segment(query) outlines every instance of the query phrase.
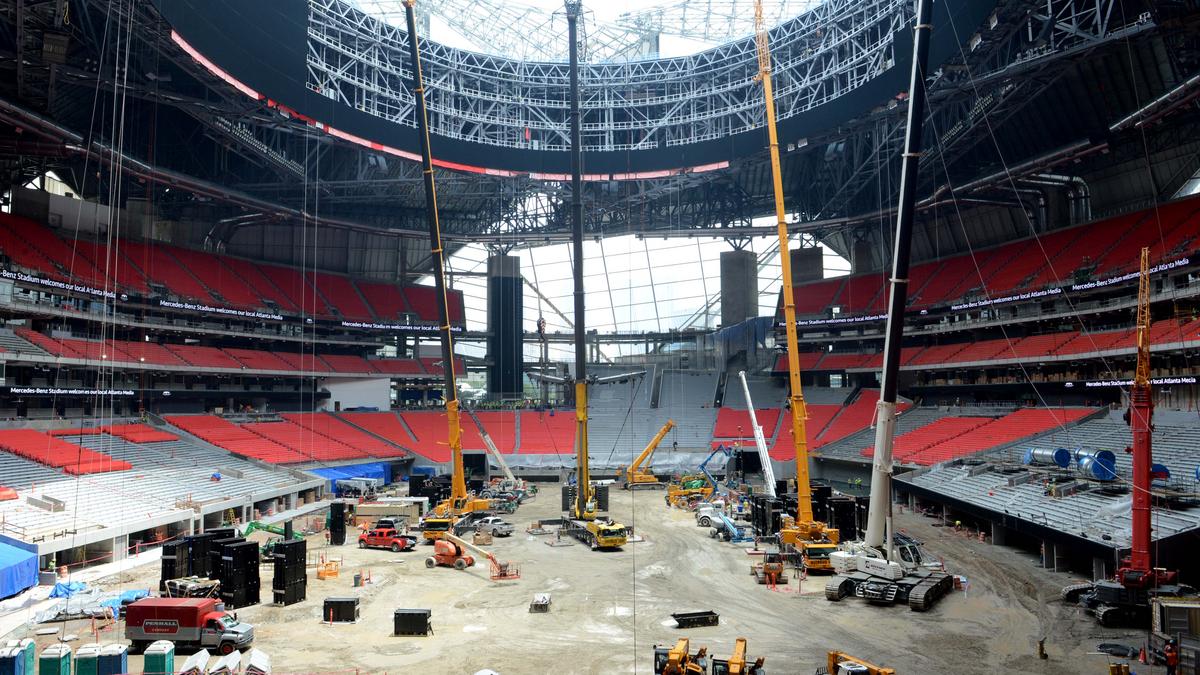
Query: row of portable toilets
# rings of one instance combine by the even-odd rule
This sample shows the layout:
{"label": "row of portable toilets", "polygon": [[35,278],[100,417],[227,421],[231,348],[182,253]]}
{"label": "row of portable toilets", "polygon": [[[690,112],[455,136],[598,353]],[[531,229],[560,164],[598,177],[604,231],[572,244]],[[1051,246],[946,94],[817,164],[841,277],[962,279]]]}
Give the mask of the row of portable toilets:
{"label": "row of portable toilets", "polygon": [[[128,665],[128,646],[121,644],[102,645],[96,644],[81,645],[76,653],[66,644],[51,645],[42,650],[40,656],[35,656],[36,646],[32,638],[19,641],[10,641],[0,649],[0,675],[122,675],[130,672]],[[149,645],[144,652],[143,675],[168,675],[179,672],[183,675],[269,675],[271,671],[270,658],[263,652],[253,648],[244,656],[238,650],[223,656],[211,656],[207,650],[201,650],[191,655],[178,672],[175,668],[175,644],[161,639]]]}
{"label": "row of portable toilets", "polygon": [[[1111,481],[1117,479],[1116,458],[1112,451],[1077,448],[1073,450],[1065,448],[1048,449],[1038,448],[1030,448],[1025,452],[1024,461],[1025,465],[1052,465],[1064,469],[1069,469],[1073,463],[1077,470],[1086,477],[1102,481]],[[1152,463],[1151,474],[1153,480],[1170,481],[1170,471],[1164,464]],[[1197,467],[1197,480],[1200,480],[1200,467]]]}

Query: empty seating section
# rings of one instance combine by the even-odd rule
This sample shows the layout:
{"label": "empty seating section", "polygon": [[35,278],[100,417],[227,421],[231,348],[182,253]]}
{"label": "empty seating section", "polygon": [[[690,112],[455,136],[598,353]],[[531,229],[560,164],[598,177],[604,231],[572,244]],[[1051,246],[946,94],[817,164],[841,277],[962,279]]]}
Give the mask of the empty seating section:
{"label": "empty seating section", "polygon": [[220,349],[213,347],[190,345],[166,345],[166,348],[190,365],[211,368],[222,368],[241,369],[244,365]]}
{"label": "empty seating section", "polygon": [[207,253],[176,247],[166,247],[169,253],[210,289],[215,292],[228,304],[234,307],[252,309],[263,307],[263,301],[240,276],[219,262],[219,258]]}
{"label": "empty seating section", "polygon": [[[718,412],[716,424],[713,435],[714,439],[734,438],[753,439],[753,432],[750,417],[748,411],[725,408],[721,408]],[[776,428],[781,410],[777,408],[770,409],[756,409],[755,412],[758,423],[762,428],[764,435],[768,438],[772,436]]]}
{"label": "empty seating section", "polygon": [[[1051,232],[975,252],[917,264],[912,268],[909,304],[917,309],[956,302],[972,291],[982,296],[985,287],[988,297],[1002,297],[1016,291],[1071,283],[1077,270],[1089,271],[1094,278],[1105,278],[1137,269],[1140,249],[1150,245],[1153,264],[1188,253],[1200,243],[1200,199],[1188,198],[1152,209]],[[840,305],[850,314],[867,313],[885,309],[887,300],[885,276],[879,272],[796,284],[792,289],[798,315],[824,314],[831,306]]]}
{"label": "empty seating section", "polygon": [[89,259],[97,269],[103,272],[107,270],[108,276],[120,288],[143,294],[150,293],[150,288],[145,276],[120,253],[120,243],[110,248],[107,244],[93,242],[81,239],[75,242],[75,249],[77,253]]}
{"label": "empty seating section", "polygon": [[[867,427],[873,422],[879,395],[878,390],[870,390],[864,389],[854,401],[840,410],[817,439],[820,445],[826,445]],[[896,409],[901,412],[912,406],[907,403],[899,402]]]}
{"label": "empty seating section", "polygon": [[1004,358],[1004,353],[1009,349],[1009,342],[1003,339],[993,339],[991,340],[982,340],[967,344],[955,357],[955,362],[977,362],[986,361],[996,358]]}
{"label": "empty seating section", "polygon": [[560,411],[553,413],[546,411],[520,411],[520,452],[530,454],[557,454],[574,455],[576,428],[574,416],[570,411]]}
{"label": "empty seating section", "polygon": [[[427,374],[432,375],[440,376],[444,374],[443,361],[440,357],[423,357],[419,359],[421,366]],[[459,357],[454,357],[454,369],[456,374],[460,375],[465,373],[465,362]]]}
{"label": "empty seating section", "polygon": [[68,242],[58,238],[47,228],[25,218],[0,214],[0,227],[6,225],[16,233],[22,241],[37,252],[41,254],[74,281],[97,287],[104,287],[105,275],[85,256],[72,246],[73,240]]}
{"label": "empty seating section", "polygon": [[0,251],[15,263],[32,271],[40,272],[57,279],[65,279],[66,277],[52,259],[32,245],[24,232],[26,220],[6,214],[0,214]]}
{"label": "empty seating section", "polygon": [[1011,345],[1005,345],[995,357],[1000,358],[1020,358],[1048,356],[1057,353],[1057,349],[1070,339],[1070,334],[1064,333],[1053,333],[1014,339]]}
{"label": "empty seating section", "polygon": [[[801,316],[825,313],[834,302],[847,277],[838,277],[792,287],[796,313]],[[782,316],[782,306],[779,314]]]}
{"label": "empty seating section", "polygon": [[[431,461],[440,462],[447,462],[451,460],[448,442],[448,425],[446,413],[430,411],[426,412],[402,412],[402,418],[417,439],[412,449]],[[476,426],[466,419],[461,421],[462,443],[464,449],[475,450],[486,450]]]}
{"label": "empty seating section", "polygon": [[[787,397],[786,379],[782,378],[773,379],[754,376],[747,376],[747,386],[750,392],[752,401],[755,408],[777,408],[782,406]],[[748,409],[740,379],[735,375],[731,375],[726,381],[726,390],[722,403],[722,407],[738,410]],[[760,419],[760,424],[766,429],[772,428]]]}
{"label": "empty seating section", "polygon": [[370,282],[359,280],[354,283],[359,289],[376,316],[381,320],[396,320],[400,315],[410,311],[403,294],[397,285],[377,282]]}
{"label": "empty seating section", "polygon": [[298,270],[272,265],[262,265],[258,268],[270,282],[292,300],[293,305],[300,309],[303,314],[329,318],[333,318],[332,312]]}
{"label": "empty seating section", "polygon": [[268,277],[263,274],[262,269],[270,267],[242,259],[229,257],[223,257],[219,260],[241,280],[248,286],[253,289],[259,297],[272,301],[282,312],[300,312],[300,307],[289,294],[275,285]]}
{"label": "empty seating section", "polygon": [[[404,296],[407,303],[422,321],[439,321],[439,313],[436,289],[431,286],[412,285],[403,287]],[[460,324],[464,318],[464,305],[462,292],[455,290],[447,290],[448,312],[451,324]]]}
{"label": "empty seating section", "polygon": [[176,441],[180,439],[177,435],[151,427],[144,424],[134,423],[132,424],[125,424],[105,425],[101,430],[106,433],[136,444]]}
{"label": "empty seating section", "polygon": [[356,355],[332,354],[324,354],[319,356],[329,367],[333,372],[356,373],[370,373],[374,371],[369,362],[361,356]]}
{"label": "empty seating section", "polygon": [[419,362],[413,359],[375,359],[368,362],[373,372],[377,372],[382,374],[399,375],[421,375],[425,373]]}
{"label": "empty seating section", "polygon": [[311,352],[297,353],[280,351],[275,353],[276,356],[288,364],[290,370],[296,371],[315,372],[329,372],[329,367],[326,363]]}
{"label": "empty seating section", "polygon": [[[915,463],[924,463],[917,456],[938,445],[989,424],[994,419],[986,417],[946,417],[894,438],[893,455],[894,460],[904,463],[911,460]],[[874,445],[863,449],[861,454],[866,457],[874,457]]]}
{"label": "empty seating section", "polygon": [[[507,454],[515,451],[517,438],[517,418],[515,412],[501,411],[474,412],[474,415],[484,427],[493,442],[501,452]],[[464,426],[475,426],[469,415],[462,418]]]}
{"label": "empty seating section", "polygon": [[323,297],[328,300],[329,306],[336,308],[343,318],[354,320],[373,321],[374,317],[369,309],[348,277],[322,272],[309,272],[309,278],[312,284]]}
{"label": "empty seating section", "polygon": [[398,447],[383,441],[327,413],[297,413],[280,415],[286,421],[326,438],[339,441],[373,457],[403,457],[407,454]]}
{"label": "empty seating section", "polygon": [[[841,405],[825,404],[806,405],[808,413],[806,421],[805,433],[808,448],[810,452],[824,445],[818,440],[818,436],[841,409]],[[793,422],[791,411],[782,411],[782,419],[778,429],[778,433],[770,447],[768,453],[771,458],[780,461],[789,461],[795,459],[795,453],[793,429]]]}
{"label": "empty seating section", "polygon": [[132,264],[143,272],[149,279],[162,285],[172,294],[211,303],[213,298],[204,286],[166,250],[168,247],[154,243],[147,243],[126,240],[120,243],[120,250]]}
{"label": "empty seating section", "polygon": [[56,339],[29,329],[23,328],[18,328],[14,330],[15,335],[27,341],[51,355],[70,358],[83,358],[82,356]]}
{"label": "empty seating section", "polygon": [[397,415],[392,412],[345,412],[336,414],[336,416],[354,426],[387,440],[391,444],[405,448],[415,448],[415,441]]}
{"label": "empty seating section", "polygon": [[314,432],[287,420],[276,422],[259,422],[240,424],[242,429],[278,444],[302,456],[305,460],[318,461],[334,461],[364,458],[366,453],[337,440]]}
{"label": "empty seating section", "polygon": [[957,344],[937,345],[929,346],[922,350],[914,354],[908,359],[902,359],[902,365],[936,365],[948,362],[967,346],[967,343],[955,343]]}
{"label": "empty seating section", "polygon": [[224,351],[249,369],[273,371],[290,371],[294,369],[285,361],[272,352],[257,350],[225,347]]}
{"label": "empty seating section", "polygon": [[[1097,412],[1091,408],[1024,408],[999,418],[965,417],[945,417],[896,437],[893,459],[902,463],[928,466],[959,457],[994,449],[1074,423]],[[873,456],[873,447],[862,450],[862,456]]]}
{"label": "empty seating section", "polygon": [[827,353],[813,369],[823,371],[843,370],[864,367],[870,355],[854,353]]}
{"label": "empty seating section", "polygon": [[244,429],[224,419],[209,415],[188,416],[176,415],[163,417],[167,422],[207,442],[236,454],[274,464],[283,464],[307,461],[309,458],[280,444]]}
{"label": "empty seating section", "polygon": [[0,430],[0,449],[73,475],[100,473],[128,470],[132,466],[128,463],[56,438],[40,431],[25,429]]}
{"label": "empty seating section", "polygon": [[857,314],[874,312],[884,308],[884,277],[880,272],[849,277],[835,303],[843,308],[845,313]]}

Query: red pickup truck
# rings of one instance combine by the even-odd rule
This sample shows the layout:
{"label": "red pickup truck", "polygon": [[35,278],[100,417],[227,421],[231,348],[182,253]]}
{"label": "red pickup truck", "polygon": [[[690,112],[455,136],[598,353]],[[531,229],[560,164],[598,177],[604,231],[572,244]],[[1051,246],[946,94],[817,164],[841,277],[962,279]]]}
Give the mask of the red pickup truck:
{"label": "red pickup truck", "polygon": [[416,538],[400,534],[397,530],[389,528],[377,528],[362,533],[358,539],[359,548],[387,548],[394,552],[407,551],[412,550],[416,543]]}

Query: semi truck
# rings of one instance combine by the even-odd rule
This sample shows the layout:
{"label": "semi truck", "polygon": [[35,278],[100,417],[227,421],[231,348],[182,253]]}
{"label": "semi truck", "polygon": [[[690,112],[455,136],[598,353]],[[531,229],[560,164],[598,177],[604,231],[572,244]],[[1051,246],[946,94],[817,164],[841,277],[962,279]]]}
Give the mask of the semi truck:
{"label": "semi truck", "polygon": [[140,599],[126,607],[126,638],[132,642],[131,651],[139,654],[154,640],[168,640],[179,646],[197,647],[213,650],[223,655],[248,648],[253,641],[254,630],[252,625],[238,621],[235,616],[225,612],[224,605],[214,598],[151,598]]}

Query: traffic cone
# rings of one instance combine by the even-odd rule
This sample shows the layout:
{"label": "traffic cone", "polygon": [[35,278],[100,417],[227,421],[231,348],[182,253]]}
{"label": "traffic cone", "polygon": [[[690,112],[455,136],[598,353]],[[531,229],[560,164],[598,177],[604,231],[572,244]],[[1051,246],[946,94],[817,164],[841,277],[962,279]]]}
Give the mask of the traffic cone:
{"label": "traffic cone", "polygon": [[1138,662],[1142,664],[1148,664],[1147,656],[1145,647],[1143,646],[1139,649]]}

